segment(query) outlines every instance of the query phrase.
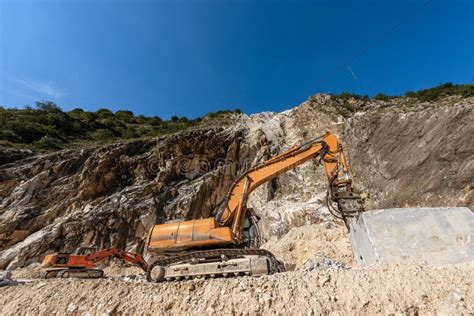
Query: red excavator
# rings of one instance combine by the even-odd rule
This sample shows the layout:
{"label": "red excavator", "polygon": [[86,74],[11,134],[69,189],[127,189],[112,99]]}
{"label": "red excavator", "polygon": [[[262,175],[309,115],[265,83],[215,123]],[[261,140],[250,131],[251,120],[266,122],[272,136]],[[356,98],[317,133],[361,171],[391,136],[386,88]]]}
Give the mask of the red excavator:
{"label": "red excavator", "polygon": [[138,266],[146,272],[148,269],[148,265],[142,256],[139,254],[129,252],[116,248],[110,248],[97,251],[97,249],[93,247],[82,247],[71,253],[56,253],[48,255],[43,259],[42,267],[51,269],[47,269],[43,274],[43,278],[67,278],[71,277],[86,278],[98,278],[103,277],[104,273],[102,269],[92,269],[100,262],[109,258],[117,258],[125,262],[131,263]]}

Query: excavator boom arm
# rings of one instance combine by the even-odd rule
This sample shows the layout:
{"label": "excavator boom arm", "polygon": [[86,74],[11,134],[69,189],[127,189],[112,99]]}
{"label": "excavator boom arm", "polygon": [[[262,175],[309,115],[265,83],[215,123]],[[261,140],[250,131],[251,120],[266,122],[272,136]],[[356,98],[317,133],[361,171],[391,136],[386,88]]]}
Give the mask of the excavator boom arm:
{"label": "excavator boom arm", "polygon": [[219,247],[243,244],[245,238],[243,229],[247,211],[246,205],[249,195],[259,186],[277,177],[283,173],[298,166],[311,159],[319,157],[325,169],[328,182],[328,208],[333,215],[345,221],[346,217],[362,210],[359,195],[353,192],[348,168],[341,145],[335,135],[328,132],[322,136],[301,145],[295,146],[284,152],[247,171],[235,181],[226,197],[224,208],[217,214],[216,218],[198,219],[187,221],[162,224],[156,225],[150,230],[147,247],[148,251],[165,252],[181,251],[186,249]]}
{"label": "excavator boom arm", "polygon": [[[247,199],[251,192],[263,183],[267,182],[315,157],[320,156],[324,166],[328,179],[331,188],[344,186],[346,190],[352,193],[351,182],[349,175],[349,169],[340,143],[335,135],[328,132],[326,134],[315,139],[298,146],[294,146],[287,151],[272,158],[266,161],[262,164],[248,171],[239,178],[232,186],[227,196],[225,208],[217,217],[220,226],[230,226],[234,236],[239,236],[245,215]],[[338,179],[340,166],[347,179]]]}
{"label": "excavator boom arm", "polygon": [[246,202],[248,197],[258,186],[271,180],[301,164],[312,158],[320,152],[324,145],[323,143],[317,143],[306,150],[293,150],[290,154],[275,158],[268,161],[259,166],[248,171],[237,180],[233,185],[227,197],[227,202],[223,212],[222,212],[218,221],[221,226],[226,226],[232,223],[234,233],[239,221],[235,220],[241,217],[240,211]]}
{"label": "excavator boom arm", "polygon": [[94,261],[94,263],[102,261],[108,258],[114,257],[133,264],[138,266],[145,271],[149,270],[148,269],[148,265],[140,254],[127,252],[117,248],[109,248],[92,253],[86,256],[86,260]]}

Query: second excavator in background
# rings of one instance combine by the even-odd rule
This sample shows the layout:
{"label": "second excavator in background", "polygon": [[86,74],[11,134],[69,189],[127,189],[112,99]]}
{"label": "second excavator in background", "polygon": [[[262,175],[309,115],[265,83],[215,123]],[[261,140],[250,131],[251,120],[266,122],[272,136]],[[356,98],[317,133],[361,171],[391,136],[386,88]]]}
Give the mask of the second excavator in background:
{"label": "second excavator in background", "polygon": [[98,278],[103,277],[104,273],[103,270],[95,268],[98,263],[107,259],[116,258],[120,260],[137,266],[146,272],[148,269],[148,265],[144,259],[140,254],[128,252],[114,247],[106,249],[98,250],[94,247],[80,247],[72,253],[57,253],[46,255],[42,262],[42,267],[46,269],[43,274],[43,278],[67,278],[71,277],[84,278]]}
{"label": "second excavator in background", "polygon": [[298,166],[311,159],[319,159],[325,169],[328,181],[327,198],[327,207],[332,214],[346,223],[348,218],[364,211],[364,197],[354,190],[343,148],[337,137],[329,131],[326,134],[300,145],[295,146],[284,152],[243,173],[233,184],[224,201],[224,206],[215,217],[210,218],[154,225],[150,231],[147,243],[147,251],[154,256],[154,262],[149,266],[146,280],[156,282],[186,279],[198,277],[208,277],[248,275],[263,275],[284,271],[284,265],[270,252],[264,249],[259,249],[261,239],[257,223],[258,218],[254,211],[246,206],[249,195],[259,186]]}

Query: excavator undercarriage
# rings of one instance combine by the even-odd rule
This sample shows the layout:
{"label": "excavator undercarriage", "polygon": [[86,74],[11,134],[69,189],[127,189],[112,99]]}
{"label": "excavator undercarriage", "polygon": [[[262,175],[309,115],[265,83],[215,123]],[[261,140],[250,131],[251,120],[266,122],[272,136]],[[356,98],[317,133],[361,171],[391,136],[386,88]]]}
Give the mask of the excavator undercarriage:
{"label": "excavator undercarriage", "polygon": [[65,268],[61,269],[50,269],[43,272],[42,278],[46,279],[55,278],[73,278],[71,277],[78,278],[102,278],[104,275],[104,271],[100,269],[78,268]]}
{"label": "excavator undercarriage", "polygon": [[264,249],[247,249],[230,248],[226,249],[218,249],[195,251],[190,251],[183,254],[160,257],[149,268],[147,274],[147,280],[151,282],[156,282],[198,278],[210,278],[234,276],[257,276],[271,274],[285,271],[283,263],[277,260],[272,253]]}

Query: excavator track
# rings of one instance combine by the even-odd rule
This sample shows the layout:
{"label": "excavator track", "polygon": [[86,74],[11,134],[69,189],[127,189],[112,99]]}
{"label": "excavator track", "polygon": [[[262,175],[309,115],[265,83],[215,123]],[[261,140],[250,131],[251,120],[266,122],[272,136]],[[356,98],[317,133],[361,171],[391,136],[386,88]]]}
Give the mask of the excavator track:
{"label": "excavator track", "polygon": [[46,279],[57,278],[103,278],[104,274],[103,270],[97,269],[72,269],[66,268],[68,269],[55,269],[47,270],[43,273],[42,278]]}
{"label": "excavator track", "polygon": [[[245,275],[252,275],[250,270],[245,271],[236,269],[231,271],[208,271],[201,274],[165,276],[164,268],[177,267],[177,264],[183,264],[182,269],[187,270],[189,266],[196,266],[205,263],[219,261],[223,263],[228,262],[232,262],[232,260],[245,259],[250,256],[264,258],[268,261],[268,266],[265,274],[271,274],[285,271],[284,264],[276,259],[272,253],[264,249],[240,249],[230,248],[228,249],[219,249],[195,251],[191,251],[184,254],[170,255],[163,256],[159,258],[150,265],[147,274],[147,281],[152,282],[156,282],[169,281],[194,278],[221,277]],[[156,273],[157,269],[161,270]]]}

